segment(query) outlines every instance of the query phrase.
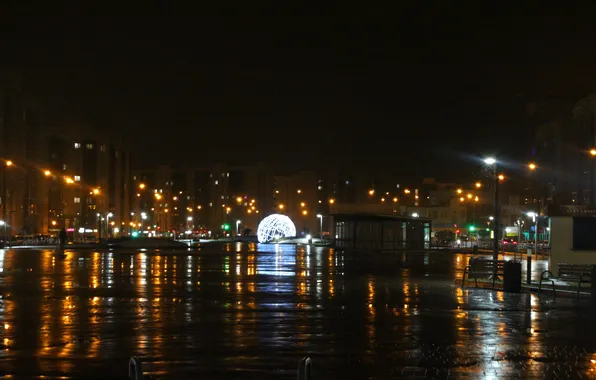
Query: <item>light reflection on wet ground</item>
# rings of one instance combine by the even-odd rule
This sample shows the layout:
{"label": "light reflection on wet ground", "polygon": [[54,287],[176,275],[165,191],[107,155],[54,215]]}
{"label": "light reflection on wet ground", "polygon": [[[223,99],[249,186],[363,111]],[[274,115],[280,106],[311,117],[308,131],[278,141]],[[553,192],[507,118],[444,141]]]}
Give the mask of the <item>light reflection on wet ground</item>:
{"label": "light reflection on wet ground", "polygon": [[252,378],[293,378],[298,360],[306,354],[313,358],[316,378],[445,378],[463,375],[473,378],[552,378],[589,377],[596,365],[596,328],[593,323],[595,310],[589,300],[558,299],[459,287],[454,284],[469,256],[440,253],[390,256],[381,261],[348,261],[341,253],[325,248],[245,244],[238,243],[186,252],[69,252],[66,261],[53,256],[53,251],[0,251],[0,326],[3,338],[0,354],[0,375],[105,378],[125,378],[127,359],[134,354],[147,362],[145,371],[159,378],[193,377]]}

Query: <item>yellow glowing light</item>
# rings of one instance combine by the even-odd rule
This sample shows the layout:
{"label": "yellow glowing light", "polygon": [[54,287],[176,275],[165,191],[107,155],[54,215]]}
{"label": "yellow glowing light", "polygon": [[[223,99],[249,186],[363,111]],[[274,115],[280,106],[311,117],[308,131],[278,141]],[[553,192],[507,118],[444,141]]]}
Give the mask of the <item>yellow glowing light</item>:
{"label": "yellow glowing light", "polygon": [[336,203],[335,202],[335,199],[331,198],[330,200],[329,198],[329,203],[332,204]]}
{"label": "yellow glowing light", "polygon": [[461,189],[457,189],[457,193],[460,194],[464,191],[460,188]]}
{"label": "yellow glowing light", "polygon": [[479,197],[477,195],[474,200],[477,202],[479,201]]}
{"label": "yellow glowing light", "polygon": [[174,201],[177,201],[178,199],[177,195],[176,197],[175,195],[173,198]]}
{"label": "yellow glowing light", "polygon": [[300,205],[301,207],[305,207],[305,202],[301,202]]}
{"label": "yellow glowing light", "polygon": [[384,202],[385,200],[384,196],[382,199],[381,197],[381,202]]}
{"label": "yellow glowing light", "polygon": [[498,177],[499,180],[504,180],[505,178],[506,177],[502,174],[501,173]]}
{"label": "yellow glowing light", "polygon": [[146,185],[144,183],[140,183],[139,185],[139,189],[145,189]]}
{"label": "yellow glowing light", "polygon": [[298,194],[301,194],[302,192],[301,188],[300,190],[299,188],[297,191]]}
{"label": "yellow glowing light", "polygon": [[303,210],[302,213],[303,215],[307,215],[308,214],[307,210]]}
{"label": "yellow glowing light", "polygon": [[14,163],[10,160],[7,160],[6,162],[6,166],[12,166],[13,164]]}
{"label": "yellow glowing light", "polygon": [[242,202],[242,198],[241,197],[237,197],[236,200],[239,204],[240,203]]}
{"label": "yellow glowing light", "polygon": [[374,189],[370,189],[368,192],[369,195],[372,196],[375,194],[375,190]]}
{"label": "yellow glowing light", "polygon": [[54,227],[57,223],[56,221],[52,221],[51,223]]}
{"label": "yellow glowing light", "polygon": [[482,184],[480,182],[476,182],[475,185],[476,188],[481,188],[482,186]]}
{"label": "yellow glowing light", "polygon": [[470,193],[468,193],[467,196],[468,199],[471,199],[472,198],[472,194]]}
{"label": "yellow glowing light", "polygon": [[159,200],[163,197],[158,193],[155,193],[155,197],[158,201]]}
{"label": "yellow glowing light", "polygon": [[464,202],[465,200],[465,198],[464,197],[460,197],[460,202]]}
{"label": "yellow glowing light", "polygon": [[200,209],[198,210],[202,209],[202,207],[200,204],[198,207],[197,205],[197,209]]}
{"label": "yellow glowing light", "polygon": [[530,163],[529,162],[528,167],[531,170],[535,170],[537,166],[536,165],[535,163]]}
{"label": "yellow glowing light", "polygon": [[45,170],[44,173],[45,176],[50,176],[51,175],[51,171],[47,170]]}
{"label": "yellow glowing light", "polygon": [[281,204],[277,207],[281,210],[285,209],[284,208],[284,205],[282,204]]}
{"label": "yellow glowing light", "polygon": [[394,197],[393,200],[393,202],[398,202],[398,198],[396,197]]}
{"label": "yellow glowing light", "polygon": [[[592,156],[596,156],[596,148],[595,150],[594,148],[590,150],[590,153]],[[7,164],[8,166],[8,161]]]}
{"label": "yellow glowing light", "polygon": [[404,189],[404,193],[406,194],[410,194],[412,192],[408,189]]}

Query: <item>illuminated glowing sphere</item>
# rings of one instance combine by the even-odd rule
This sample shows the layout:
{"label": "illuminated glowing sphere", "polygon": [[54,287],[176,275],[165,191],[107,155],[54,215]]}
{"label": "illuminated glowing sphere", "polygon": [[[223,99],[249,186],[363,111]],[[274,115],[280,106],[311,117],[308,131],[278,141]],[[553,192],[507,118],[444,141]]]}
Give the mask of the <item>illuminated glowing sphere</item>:
{"label": "illuminated glowing sphere", "polygon": [[292,237],[296,236],[296,229],[294,224],[288,216],[280,214],[272,214],[263,219],[259,224],[257,231],[257,238],[260,243],[267,243],[282,237]]}

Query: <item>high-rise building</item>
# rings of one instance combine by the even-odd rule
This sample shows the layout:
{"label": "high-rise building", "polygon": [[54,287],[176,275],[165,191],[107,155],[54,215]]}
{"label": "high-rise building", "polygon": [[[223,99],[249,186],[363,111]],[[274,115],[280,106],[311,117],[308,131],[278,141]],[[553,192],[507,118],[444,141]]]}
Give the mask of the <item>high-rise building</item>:
{"label": "high-rise building", "polygon": [[50,120],[42,110],[29,101],[19,87],[4,82],[0,87],[0,156],[2,160],[0,167],[2,219],[11,234],[22,234],[55,233],[62,227],[67,228],[73,238],[81,237],[79,230],[91,235],[119,233],[128,221],[130,210],[130,157],[123,142],[80,123]]}

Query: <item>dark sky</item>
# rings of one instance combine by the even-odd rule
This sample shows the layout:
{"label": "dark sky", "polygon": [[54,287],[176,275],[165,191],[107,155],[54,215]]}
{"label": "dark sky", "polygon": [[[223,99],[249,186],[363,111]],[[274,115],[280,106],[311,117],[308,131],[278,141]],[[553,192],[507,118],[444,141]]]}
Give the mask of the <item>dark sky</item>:
{"label": "dark sky", "polygon": [[309,8],[300,2],[259,8],[228,2],[218,9],[199,6],[200,2],[163,2],[101,2],[101,8],[77,5],[57,6],[55,1],[38,6],[18,5],[3,11],[4,64],[23,73],[27,89],[39,96],[57,115],[82,117],[102,129],[124,131],[131,139],[138,162],[202,166],[220,160],[241,163],[267,160],[290,170],[342,166],[388,170],[393,174],[408,177],[436,176],[444,178],[466,177],[474,167],[469,158],[472,154],[497,153],[525,161],[531,148],[535,123],[566,114],[572,102],[596,89],[596,28],[593,20],[594,6],[577,2],[574,9],[516,6],[470,7],[468,2],[425,2],[426,6],[387,1],[387,7],[370,8],[329,5]]}

